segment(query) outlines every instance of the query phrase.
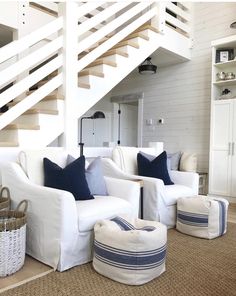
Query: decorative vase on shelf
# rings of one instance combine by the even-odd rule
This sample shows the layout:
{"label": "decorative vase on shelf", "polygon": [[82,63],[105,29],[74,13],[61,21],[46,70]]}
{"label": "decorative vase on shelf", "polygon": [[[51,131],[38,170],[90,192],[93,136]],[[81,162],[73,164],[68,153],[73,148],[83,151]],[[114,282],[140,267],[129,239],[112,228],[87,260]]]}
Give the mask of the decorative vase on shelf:
{"label": "decorative vase on shelf", "polygon": [[221,94],[219,98],[220,100],[227,99],[231,99],[232,98],[232,94],[230,90],[228,89],[224,89]]}

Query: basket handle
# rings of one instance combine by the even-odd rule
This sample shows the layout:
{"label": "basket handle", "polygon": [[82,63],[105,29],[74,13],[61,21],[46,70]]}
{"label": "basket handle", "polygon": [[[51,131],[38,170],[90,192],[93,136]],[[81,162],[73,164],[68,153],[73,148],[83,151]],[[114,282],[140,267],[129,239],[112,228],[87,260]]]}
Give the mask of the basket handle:
{"label": "basket handle", "polygon": [[7,197],[6,195],[6,197],[10,199],[10,192],[8,187],[2,187],[0,191],[0,197],[4,197],[3,194],[5,190],[6,192]]}
{"label": "basket handle", "polygon": [[[28,206],[28,201],[26,200],[22,200],[17,206],[15,210],[15,211],[22,211],[20,212],[26,213]],[[24,209],[20,210],[20,208],[23,204],[23,208]]]}

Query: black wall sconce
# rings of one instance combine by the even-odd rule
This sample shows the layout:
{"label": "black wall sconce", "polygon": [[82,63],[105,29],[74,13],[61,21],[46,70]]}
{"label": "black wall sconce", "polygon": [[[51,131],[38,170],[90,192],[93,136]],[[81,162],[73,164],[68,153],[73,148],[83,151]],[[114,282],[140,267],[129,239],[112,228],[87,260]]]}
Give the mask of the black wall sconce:
{"label": "black wall sconce", "polygon": [[83,150],[84,144],[82,141],[82,124],[84,119],[105,119],[105,114],[101,111],[96,111],[92,116],[88,117],[81,117],[80,122],[80,140],[79,144],[80,148],[80,156],[84,155],[83,154]]}
{"label": "black wall sconce", "polygon": [[230,24],[230,28],[235,29],[236,29],[236,22],[234,22]]}

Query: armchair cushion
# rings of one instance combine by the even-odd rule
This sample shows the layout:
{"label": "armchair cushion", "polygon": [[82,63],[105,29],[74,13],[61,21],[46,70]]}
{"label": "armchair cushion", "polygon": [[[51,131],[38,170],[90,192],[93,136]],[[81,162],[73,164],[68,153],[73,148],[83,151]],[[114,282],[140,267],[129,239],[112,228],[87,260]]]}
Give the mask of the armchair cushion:
{"label": "armchair cushion", "polygon": [[167,185],[171,185],[175,184],[171,181],[168,171],[167,166],[167,155],[165,151],[164,151],[153,160],[151,161],[144,156],[140,153],[138,153],[137,158],[138,170],[138,174],[142,176],[151,177],[157,178],[163,180],[164,184]]}
{"label": "armchair cushion", "polygon": [[85,200],[95,198],[91,195],[85,176],[85,158],[86,157],[82,156],[77,159],[68,165],[64,168],[62,168],[55,163],[46,158],[43,159],[44,173],[44,185],[48,187],[65,190],[71,192],[76,200]]}
{"label": "armchair cushion", "polygon": [[183,197],[193,196],[193,192],[192,188],[183,185],[177,184],[173,184],[175,185],[169,186],[170,185],[165,186],[165,193],[164,202],[166,206],[171,206],[176,204],[178,199],[178,198]]}
{"label": "armchair cushion", "polygon": [[[97,157],[89,164],[85,171],[85,174],[86,180],[88,184],[89,189],[92,195],[108,195],[104,178],[102,168],[101,157]],[[69,154],[67,158],[67,164],[69,164],[75,160],[75,158]]]}
{"label": "armchair cushion", "polygon": [[113,217],[117,215],[117,213],[127,214],[128,216],[132,212],[132,208],[131,204],[127,201],[123,199],[117,197],[111,196],[95,196],[94,200],[81,201],[77,201],[76,204],[78,216],[78,225],[79,231],[83,232],[92,230],[96,222],[101,219],[107,219],[107,217]]}

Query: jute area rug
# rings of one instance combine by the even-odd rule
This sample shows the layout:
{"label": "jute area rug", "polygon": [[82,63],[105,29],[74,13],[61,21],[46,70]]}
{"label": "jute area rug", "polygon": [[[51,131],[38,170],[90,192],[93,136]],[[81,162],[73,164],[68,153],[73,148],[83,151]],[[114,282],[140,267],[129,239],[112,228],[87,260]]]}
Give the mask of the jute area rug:
{"label": "jute area rug", "polygon": [[104,296],[108,295],[121,296],[146,296],[150,295],[157,296],[170,296],[174,295],[189,296],[227,296],[236,295],[236,224],[228,223],[228,233],[222,237],[211,240],[207,240],[196,238],[182,234],[173,229],[168,231],[168,247],[166,272],[154,280],[141,286],[130,286],[118,283],[102,276],[94,271],[91,264],[87,264],[73,268],[63,273],[53,272],[45,276],[8,291],[1,294],[1,296],[25,296],[29,295],[40,296],[61,296],[68,295],[72,296],[76,295],[81,296]]}

